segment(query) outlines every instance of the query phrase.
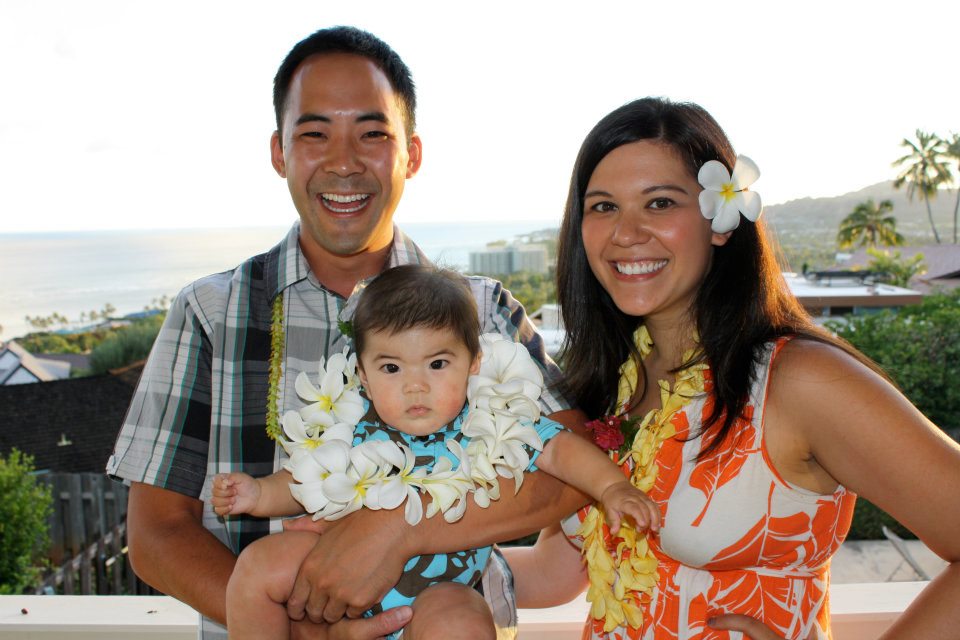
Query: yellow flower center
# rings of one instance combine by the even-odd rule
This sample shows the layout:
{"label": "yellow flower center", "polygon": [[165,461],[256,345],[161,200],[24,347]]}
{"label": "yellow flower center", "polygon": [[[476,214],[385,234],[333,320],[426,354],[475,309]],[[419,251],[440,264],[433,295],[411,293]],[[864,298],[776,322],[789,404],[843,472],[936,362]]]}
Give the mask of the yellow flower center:
{"label": "yellow flower center", "polygon": [[333,402],[330,396],[320,396],[317,403],[321,411],[330,411],[333,406]]}
{"label": "yellow flower center", "polygon": [[736,191],[732,182],[728,182],[723,184],[720,193],[724,198],[727,203],[734,198]]}

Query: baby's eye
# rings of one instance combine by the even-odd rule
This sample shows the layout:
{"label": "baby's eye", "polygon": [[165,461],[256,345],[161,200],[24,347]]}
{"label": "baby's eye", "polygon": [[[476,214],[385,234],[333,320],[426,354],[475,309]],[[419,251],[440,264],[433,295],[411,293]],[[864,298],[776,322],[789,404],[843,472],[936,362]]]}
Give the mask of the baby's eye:
{"label": "baby's eye", "polygon": [[448,362],[442,359],[438,359],[430,362],[430,368],[436,370],[442,369],[447,366]]}
{"label": "baby's eye", "polygon": [[399,372],[401,368],[397,364],[393,363],[388,363],[381,366],[380,370],[386,373],[391,374]]}

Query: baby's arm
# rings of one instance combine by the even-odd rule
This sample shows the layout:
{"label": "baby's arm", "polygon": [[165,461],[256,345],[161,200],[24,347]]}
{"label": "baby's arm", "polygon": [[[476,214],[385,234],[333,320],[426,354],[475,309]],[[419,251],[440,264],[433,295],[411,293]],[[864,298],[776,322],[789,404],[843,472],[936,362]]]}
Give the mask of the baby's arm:
{"label": "baby's arm", "polygon": [[601,504],[612,534],[619,530],[621,521],[624,515],[632,516],[638,530],[660,530],[660,509],[647,495],[632,485],[618,466],[594,444],[572,433],[563,431],[547,442],[542,453],[537,459],[536,466],[566,483],[588,494]]}
{"label": "baby's arm", "polygon": [[289,472],[282,470],[258,479],[244,473],[233,473],[219,474],[214,478],[211,504],[218,515],[233,515],[246,513],[257,516],[270,517],[303,514],[303,508],[292,496],[288,485],[294,480]]}

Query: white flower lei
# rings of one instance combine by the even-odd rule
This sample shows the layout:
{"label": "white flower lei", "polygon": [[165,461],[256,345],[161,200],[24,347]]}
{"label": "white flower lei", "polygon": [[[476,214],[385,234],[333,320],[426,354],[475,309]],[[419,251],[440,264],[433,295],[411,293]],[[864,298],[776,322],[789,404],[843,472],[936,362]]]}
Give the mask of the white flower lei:
{"label": "white flower lei", "polygon": [[469,378],[467,393],[468,413],[461,426],[466,445],[450,439],[445,444],[461,463],[455,469],[448,458],[438,458],[432,470],[414,469],[415,456],[408,446],[391,441],[371,441],[352,446],[354,429],[363,415],[355,355],[348,355],[348,348],[319,363],[319,389],[301,372],[296,381],[297,394],[309,404],[297,411],[287,411],[283,417],[283,436],[279,439],[290,459],[283,467],[293,475],[292,494],[315,519],[336,520],[362,507],[373,509],[394,509],[405,502],[405,520],[415,526],[424,516],[420,493],[427,493],[432,498],[425,511],[428,518],[441,511],[448,522],[460,520],[466,508],[466,494],[473,493],[475,503],[484,508],[501,496],[498,477],[513,478],[518,492],[530,459],[523,445],[542,451],[543,444],[533,424],[541,417],[538,401],[543,389],[543,374],[524,347],[497,334],[483,334],[481,338],[482,358],[479,372]]}

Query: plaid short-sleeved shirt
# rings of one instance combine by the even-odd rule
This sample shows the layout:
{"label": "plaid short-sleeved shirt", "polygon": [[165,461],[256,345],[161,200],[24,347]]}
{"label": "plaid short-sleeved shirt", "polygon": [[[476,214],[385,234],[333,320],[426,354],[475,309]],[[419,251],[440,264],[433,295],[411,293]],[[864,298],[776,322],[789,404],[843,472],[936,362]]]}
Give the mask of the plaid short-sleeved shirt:
{"label": "plaid short-sleeved shirt", "polygon": [[[175,299],[154,345],[107,466],[107,473],[120,480],[148,483],[204,500],[203,525],[236,553],[261,536],[281,529],[280,520],[243,516],[224,520],[216,516],[208,502],[213,477],[219,473],[241,471],[257,477],[267,475],[279,468],[281,450],[265,433],[271,313],[274,299],[282,292],[284,309],[284,369],[279,391],[279,414],[302,407],[293,385],[298,372],[305,371],[315,380],[321,358],[342,350],[346,343],[336,321],[346,299],[322,286],[314,277],[299,246],[299,222],[277,246],[229,271],[209,276],[187,286]],[[496,281],[482,277],[469,277],[468,281],[477,302],[481,329],[523,342],[542,368],[548,385],[560,375],[519,303]],[[425,255],[397,228],[386,267],[429,262]],[[565,400],[547,390],[540,402],[546,415],[569,407]]]}

